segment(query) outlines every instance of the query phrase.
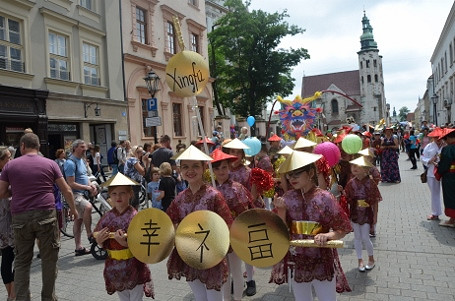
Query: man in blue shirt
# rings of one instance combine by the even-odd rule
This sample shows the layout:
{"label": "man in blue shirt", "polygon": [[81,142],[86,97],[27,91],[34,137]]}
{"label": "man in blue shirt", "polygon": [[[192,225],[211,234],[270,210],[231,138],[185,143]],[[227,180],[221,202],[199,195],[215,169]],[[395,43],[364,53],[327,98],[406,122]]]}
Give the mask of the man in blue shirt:
{"label": "man in blue shirt", "polygon": [[[116,152],[117,148],[117,143],[114,141],[112,141],[111,146],[107,153],[107,160],[108,164],[112,171],[112,175],[110,176],[114,176],[117,174],[118,170],[118,158],[117,158],[117,162],[115,162],[114,153]],[[117,157],[117,155],[115,156]]]}
{"label": "man in blue shirt", "polygon": [[409,139],[410,141],[410,146],[409,157],[413,165],[411,168],[412,169],[417,169],[416,158],[416,156],[418,152],[418,147],[419,149],[417,138],[414,134],[414,130],[411,130]]}
{"label": "man in blue shirt", "polygon": [[92,196],[96,195],[97,191],[97,187],[89,181],[85,155],[87,148],[86,143],[82,140],[78,139],[73,142],[72,147],[73,152],[64,165],[64,173],[69,186],[71,187],[73,191],[76,208],[78,212],[79,218],[74,221],[73,231],[76,245],[75,254],[77,256],[85,255],[90,253],[91,251],[82,246],[81,240],[82,224],[84,224],[86,229],[88,239],[91,243],[93,240],[92,225],[92,206],[86,197],[88,194]]}

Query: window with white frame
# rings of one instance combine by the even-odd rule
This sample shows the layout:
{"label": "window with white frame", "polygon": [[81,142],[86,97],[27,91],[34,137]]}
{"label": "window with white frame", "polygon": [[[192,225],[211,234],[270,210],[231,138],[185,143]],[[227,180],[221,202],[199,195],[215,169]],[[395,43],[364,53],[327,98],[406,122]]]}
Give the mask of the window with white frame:
{"label": "window with white frame", "polygon": [[142,43],[142,44],[146,44],[147,40],[146,39],[146,25],[147,27],[146,20],[146,12],[143,8],[136,7],[136,34],[138,41]]}
{"label": "window with white frame", "polygon": [[195,52],[199,52],[199,35],[195,34],[196,33],[192,33],[190,34],[191,50]]}
{"label": "window with white frame", "polygon": [[197,7],[198,5],[198,0],[188,0],[188,2],[189,4]]}
{"label": "window with white frame", "polygon": [[49,64],[50,68],[50,77],[56,79],[69,80],[70,78],[69,66],[68,45],[68,39],[66,36],[53,32],[49,32],[49,46],[50,60]]}
{"label": "window with white frame", "polygon": [[182,104],[178,103],[173,103],[173,115],[174,135],[177,136],[183,136],[182,125],[183,124],[182,117]]}
{"label": "window with white frame", "polygon": [[5,16],[0,15],[0,69],[3,69],[20,72],[25,72],[24,62],[22,58],[23,56],[23,48],[21,36],[21,25],[19,21],[11,19]]}
{"label": "window with white frame", "polygon": [[166,25],[167,27],[167,49],[169,53],[175,54],[176,52],[176,38],[175,34],[174,27],[173,23],[171,21],[167,21]]}
{"label": "window with white frame", "polygon": [[82,7],[84,7],[85,8],[93,11],[94,9],[94,1],[92,0],[81,0],[80,2]]}
{"label": "window with white frame", "polygon": [[84,67],[83,65],[84,81],[85,84],[94,85],[100,85],[99,62],[99,57],[98,47],[94,45],[86,43],[83,43],[83,59]]}

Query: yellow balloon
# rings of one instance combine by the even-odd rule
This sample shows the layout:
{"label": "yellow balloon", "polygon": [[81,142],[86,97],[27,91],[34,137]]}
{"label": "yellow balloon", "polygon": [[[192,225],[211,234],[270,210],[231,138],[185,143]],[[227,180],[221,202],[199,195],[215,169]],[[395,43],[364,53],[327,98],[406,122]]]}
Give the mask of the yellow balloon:
{"label": "yellow balloon", "polygon": [[166,67],[166,82],[171,90],[179,96],[182,97],[187,97],[196,95],[202,92],[209,79],[209,67],[207,62],[201,55],[196,52],[185,50],[173,56]]}

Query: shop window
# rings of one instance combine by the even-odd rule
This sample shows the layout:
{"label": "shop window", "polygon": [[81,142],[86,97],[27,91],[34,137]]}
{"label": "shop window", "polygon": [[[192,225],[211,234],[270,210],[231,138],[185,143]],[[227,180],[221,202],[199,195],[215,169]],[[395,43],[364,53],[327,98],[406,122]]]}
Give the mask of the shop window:
{"label": "shop window", "polygon": [[174,136],[183,136],[183,130],[182,126],[183,122],[182,117],[183,119],[182,112],[182,104],[178,103],[173,103],[172,107],[173,111],[173,120]]}
{"label": "shop window", "polygon": [[52,32],[49,32],[49,46],[50,60],[49,64],[50,68],[50,77],[55,79],[70,80],[68,46],[68,38],[60,34]]}
{"label": "shop window", "polygon": [[84,72],[84,83],[91,85],[100,85],[99,64],[99,54],[98,47],[87,43],[83,43],[83,52]]}
{"label": "shop window", "polygon": [[21,24],[19,21],[11,19],[7,17],[0,15],[0,69],[2,69],[20,72],[25,72],[25,65],[23,61],[23,48],[21,36]]}

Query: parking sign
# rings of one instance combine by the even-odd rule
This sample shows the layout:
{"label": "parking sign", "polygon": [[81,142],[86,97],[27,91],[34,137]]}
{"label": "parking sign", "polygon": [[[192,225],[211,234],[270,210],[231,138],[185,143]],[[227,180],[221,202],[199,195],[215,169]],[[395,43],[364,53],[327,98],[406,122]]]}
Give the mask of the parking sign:
{"label": "parking sign", "polygon": [[150,98],[148,99],[147,100],[147,107],[148,111],[157,111],[157,99],[155,98]]}

